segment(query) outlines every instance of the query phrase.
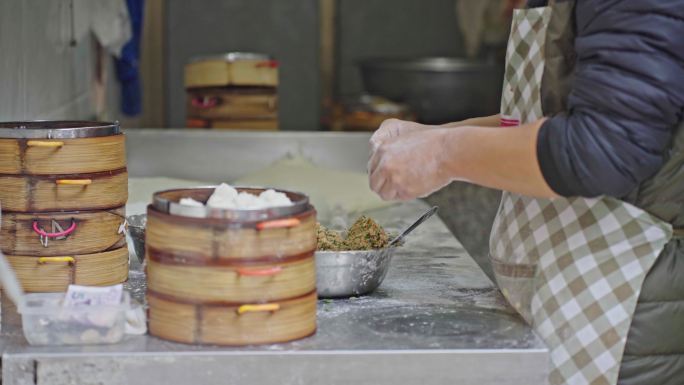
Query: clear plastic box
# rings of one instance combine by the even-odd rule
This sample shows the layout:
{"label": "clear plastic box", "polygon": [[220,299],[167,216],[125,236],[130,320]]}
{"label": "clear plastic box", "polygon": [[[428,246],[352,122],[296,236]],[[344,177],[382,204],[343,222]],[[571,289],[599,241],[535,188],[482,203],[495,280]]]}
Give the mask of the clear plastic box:
{"label": "clear plastic box", "polygon": [[61,307],[65,293],[34,293],[25,295],[25,305],[20,310],[24,335],[30,345],[66,345],[111,344],[119,342],[123,339],[126,328],[126,314],[130,307],[130,293],[123,291],[121,304],[114,306],[94,306],[69,308]]}

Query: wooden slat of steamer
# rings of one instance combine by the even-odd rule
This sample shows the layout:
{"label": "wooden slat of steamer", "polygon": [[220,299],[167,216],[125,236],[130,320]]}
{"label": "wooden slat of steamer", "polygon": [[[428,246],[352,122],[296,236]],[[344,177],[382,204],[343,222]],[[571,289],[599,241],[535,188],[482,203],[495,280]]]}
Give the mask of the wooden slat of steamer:
{"label": "wooden slat of steamer", "polygon": [[55,147],[27,146],[28,139],[0,139],[0,174],[26,174],[41,175],[91,173],[120,169],[126,167],[125,138],[123,134],[109,136],[73,139],[35,139],[35,141],[44,142],[63,143],[62,147]]}
{"label": "wooden slat of steamer", "polygon": [[[221,301],[238,303],[271,301],[301,296],[315,289],[316,280],[313,253],[304,258],[293,262],[260,264],[244,266],[226,265],[220,266],[214,265],[194,266],[171,264],[155,261],[154,257],[148,257],[147,268],[148,287],[155,292],[184,300],[203,302]],[[267,276],[251,275],[261,273],[274,274]]]}
{"label": "wooden slat of steamer", "polygon": [[232,260],[279,256],[284,257],[302,254],[316,248],[315,225],[316,221],[314,212],[301,218],[301,224],[293,228],[256,230],[252,228],[234,229],[228,229],[221,225],[198,224],[194,221],[183,221],[182,218],[159,214],[153,210],[148,210],[148,219],[146,233],[146,243],[148,247],[168,253],[189,258],[212,259],[228,259]]}
{"label": "wooden slat of steamer", "polygon": [[97,286],[106,286],[124,282],[128,276],[128,249],[125,247],[111,251],[92,254],[71,256],[76,262],[72,265],[66,262],[55,262],[39,263],[39,257],[27,256],[7,255],[8,260],[15,271],[24,290],[28,292],[54,292],[65,291],[69,284],[73,284]]}
{"label": "wooden slat of steamer", "polygon": [[[121,207],[105,211],[100,211],[53,213],[18,213],[8,212],[3,214],[1,231],[2,249],[4,253],[9,254],[35,256],[53,256],[79,254],[90,254],[123,247],[126,243],[125,234],[119,231],[120,227],[125,221],[125,207]],[[49,239],[47,248],[41,244],[39,236],[33,229],[33,222],[37,221],[43,230],[51,232],[51,222],[55,219],[65,230],[70,226],[72,219],[76,222],[76,230],[64,239]]]}
{"label": "wooden slat of steamer", "polygon": [[186,343],[197,343],[236,346],[285,342],[303,338],[314,334],[316,330],[316,293],[313,292],[302,297],[278,302],[280,309],[276,311],[238,314],[236,306],[197,305],[180,303],[160,298],[154,295],[148,295],[150,334],[168,340]]}
{"label": "wooden slat of steamer", "polygon": [[[125,205],[128,194],[128,175],[125,169],[121,169],[102,173],[49,176],[17,175],[0,175],[0,200],[3,210],[23,212],[39,212],[77,210],[95,210],[108,209]],[[91,185],[59,185],[55,182],[59,179],[78,180],[91,179]]]}

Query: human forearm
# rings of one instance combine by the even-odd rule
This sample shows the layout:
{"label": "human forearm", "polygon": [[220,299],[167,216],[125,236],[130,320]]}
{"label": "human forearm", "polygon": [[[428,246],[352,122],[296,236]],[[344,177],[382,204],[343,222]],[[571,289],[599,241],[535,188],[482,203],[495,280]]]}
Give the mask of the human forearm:
{"label": "human forearm", "polygon": [[453,180],[462,180],[484,186],[536,197],[553,197],[557,196],[545,181],[540,169],[536,151],[537,137],[542,121],[515,127],[482,127],[464,126],[444,133],[443,148],[444,166]]}
{"label": "human forearm", "polygon": [[500,122],[500,115],[499,114],[495,115],[468,119],[462,121],[447,123],[440,126],[442,127],[460,127],[467,126],[490,127],[494,127],[499,126]]}

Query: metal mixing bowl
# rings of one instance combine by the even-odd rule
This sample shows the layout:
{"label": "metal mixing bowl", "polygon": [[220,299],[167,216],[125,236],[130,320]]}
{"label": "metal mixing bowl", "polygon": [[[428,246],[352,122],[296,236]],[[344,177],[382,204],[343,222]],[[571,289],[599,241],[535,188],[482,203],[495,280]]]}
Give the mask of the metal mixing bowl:
{"label": "metal mixing bowl", "polygon": [[388,271],[391,260],[396,248],[367,251],[317,251],[315,255],[316,261],[317,291],[320,298],[348,297],[362,295],[372,292],[382,283]]}
{"label": "metal mixing bowl", "polygon": [[127,216],[128,228],[128,232],[133,244],[134,250],[138,259],[140,263],[143,263],[145,256],[145,230],[147,218],[146,214],[138,214],[138,215]]}

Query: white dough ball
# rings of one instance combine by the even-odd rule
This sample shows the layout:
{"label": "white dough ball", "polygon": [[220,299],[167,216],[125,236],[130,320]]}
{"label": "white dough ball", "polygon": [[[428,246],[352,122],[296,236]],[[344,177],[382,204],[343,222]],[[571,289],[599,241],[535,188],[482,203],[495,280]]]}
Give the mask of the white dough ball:
{"label": "white dough ball", "polygon": [[183,198],[178,202],[182,205],[196,207],[204,207],[204,205],[203,203],[193,199],[194,198]]}

